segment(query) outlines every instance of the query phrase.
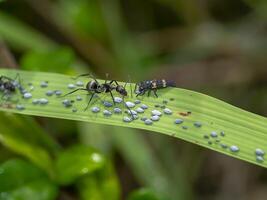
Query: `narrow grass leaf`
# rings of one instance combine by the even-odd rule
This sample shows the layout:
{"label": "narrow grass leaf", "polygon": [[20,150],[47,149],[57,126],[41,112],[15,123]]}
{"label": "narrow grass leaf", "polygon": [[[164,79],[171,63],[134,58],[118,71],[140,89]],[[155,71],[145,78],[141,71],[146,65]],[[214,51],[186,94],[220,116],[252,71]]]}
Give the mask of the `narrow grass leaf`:
{"label": "narrow grass leaf", "polygon": [[[178,88],[166,89],[158,91],[159,98],[143,96],[139,98],[131,97],[126,98],[125,101],[134,102],[139,99],[142,103],[134,105],[134,110],[144,105],[148,107],[143,113],[138,113],[139,118],[133,121],[129,120],[132,117],[123,112],[127,110],[122,103],[115,105],[122,110],[122,113],[114,113],[114,107],[107,107],[103,105],[102,101],[107,101],[112,102],[111,97],[106,94],[100,94],[98,98],[94,98],[87,111],[84,110],[90,97],[86,91],[81,91],[65,97],[65,102],[60,98],[55,95],[47,96],[47,91],[60,91],[65,94],[78,87],[77,81],[68,76],[58,74],[38,72],[14,71],[1,68],[0,73],[13,78],[19,72],[24,87],[29,90],[29,83],[33,85],[35,89],[31,91],[32,95],[31,99],[20,98],[21,94],[14,94],[20,99],[16,104],[9,102],[2,102],[0,109],[4,111],[37,116],[49,117],[66,119],[119,126],[136,128],[149,130],[178,138],[228,155],[240,159],[265,167],[267,166],[264,160],[264,155],[256,155],[256,149],[260,149],[265,153],[267,149],[267,119],[263,117],[243,110],[222,101],[203,94],[188,90]],[[151,114],[157,114],[159,110],[161,114],[159,118],[154,117],[151,123],[145,123],[142,119],[147,118],[151,118]],[[45,103],[37,104],[33,104],[33,99],[46,101]],[[84,84],[90,79],[87,78],[78,79]],[[48,85],[44,88],[39,85],[45,82]],[[77,101],[77,96],[81,96],[83,98]],[[129,83],[126,89],[130,90]],[[119,95],[114,93],[114,96],[119,97]],[[21,104],[23,109],[18,109]]]}

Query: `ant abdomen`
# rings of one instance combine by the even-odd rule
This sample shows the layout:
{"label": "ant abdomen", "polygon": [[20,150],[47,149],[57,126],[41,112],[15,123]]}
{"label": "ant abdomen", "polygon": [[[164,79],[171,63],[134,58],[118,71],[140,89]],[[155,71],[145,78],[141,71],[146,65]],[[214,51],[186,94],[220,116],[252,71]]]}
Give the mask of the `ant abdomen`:
{"label": "ant abdomen", "polygon": [[125,88],[123,86],[119,85],[116,87],[116,91],[123,96],[127,96],[127,92]]}

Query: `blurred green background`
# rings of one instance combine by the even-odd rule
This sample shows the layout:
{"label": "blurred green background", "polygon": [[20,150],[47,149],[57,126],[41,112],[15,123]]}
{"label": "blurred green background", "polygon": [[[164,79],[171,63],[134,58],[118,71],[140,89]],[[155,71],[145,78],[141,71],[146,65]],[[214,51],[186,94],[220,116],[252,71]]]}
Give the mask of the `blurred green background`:
{"label": "blurred green background", "polygon": [[[0,0],[0,66],[20,69],[63,73],[73,75],[90,71],[100,78],[105,78],[105,73],[109,73],[111,78],[127,81],[129,76],[132,82],[137,82],[144,79],[164,78],[174,80],[179,87],[195,90],[223,100],[246,110],[267,116],[267,0],[261,0],[74,0]],[[32,118],[0,113],[0,163],[0,199],[51,199],[74,200],[79,199],[106,200],[126,199],[130,200],[193,199],[214,200],[249,199],[258,200],[267,199],[267,170],[170,137],[156,134],[145,134],[145,131],[43,118]]]}

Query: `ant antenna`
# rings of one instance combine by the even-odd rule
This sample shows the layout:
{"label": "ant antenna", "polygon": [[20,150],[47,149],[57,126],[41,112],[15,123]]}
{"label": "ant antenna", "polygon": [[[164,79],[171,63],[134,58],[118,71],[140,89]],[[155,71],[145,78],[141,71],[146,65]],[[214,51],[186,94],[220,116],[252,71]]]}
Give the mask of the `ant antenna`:
{"label": "ant antenna", "polygon": [[128,81],[130,85],[131,95],[131,99],[133,97],[132,86],[130,75],[128,75]]}
{"label": "ant antenna", "polygon": [[14,79],[15,82],[18,78],[18,88],[20,91],[22,93],[24,89],[22,86],[20,74],[18,73],[17,73]]}
{"label": "ant antenna", "polygon": [[98,82],[95,77],[91,74],[87,73],[88,74],[82,74],[75,77],[72,77],[73,80],[76,80],[81,77],[89,77],[93,79],[97,84]]}
{"label": "ant antenna", "polygon": [[87,73],[86,74],[82,74],[75,77],[72,77],[72,79],[76,80],[81,77],[89,77],[95,80],[96,81],[94,76],[90,73],[91,74]]}
{"label": "ant antenna", "polygon": [[[136,95],[137,84],[136,82],[134,90],[134,91]],[[138,93],[136,97],[140,95]]]}
{"label": "ant antenna", "polygon": [[83,88],[80,88],[76,89],[62,96],[59,96],[59,98],[62,98],[74,93],[80,90],[88,91],[86,90],[88,89]]}
{"label": "ant antenna", "polygon": [[106,73],[106,77],[105,84],[107,83],[109,77],[109,73]]}

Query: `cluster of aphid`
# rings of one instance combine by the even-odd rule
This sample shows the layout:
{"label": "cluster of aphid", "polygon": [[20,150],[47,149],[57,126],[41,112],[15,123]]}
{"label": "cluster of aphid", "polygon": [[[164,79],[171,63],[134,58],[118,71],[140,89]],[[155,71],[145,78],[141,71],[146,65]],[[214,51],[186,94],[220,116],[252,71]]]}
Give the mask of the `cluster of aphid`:
{"label": "cluster of aphid", "polygon": [[[88,74],[83,74],[72,79],[76,80],[80,77],[89,77],[92,79],[87,83],[85,87],[78,88],[60,97],[67,96],[81,90],[86,91],[91,95],[87,105],[84,110],[87,110],[94,96],[101,93],[109,93],[115,106],[116,103],[114,99],[113,92],[114,91],[118,93],[122,96],[124,103],[124,99],[128,94],[126,87],[127,83],[121,85],[115,80],[107,80],[103,83],[98,82],[92,75]],[[175,87],[175,83],[172,81],[168,81],[164,79],[161,80],[148,80],[142,81],[136,84],[135,85],[134,92],[136,95],[136,97],[144,95],[146,92],[149,97],[152,90],[154,94],[158,98],[157,90],[169,87]],[[2,98],[6,96],[10,96],[11,94],[16,92],[18,89],[22,95],[24,90],[21,84],[19,74],[18,74],[14,79],[4,76],[0,76],[0,91],[3,93]],[[129,107],[125,104],[130,114],[134,117]],[[132,95],[132,86],[131,88],[131,97]]]}
{"label": "cluster of aphid", "polygon": [[[72,91],[62,96],[63,97],[74,93],[80,90],[83,90],[88,92],[92,95],[91,96],[85,109],[86,110],[87,110],[93,98],[96,94],[105,93],[109,93],[111,97],[114,104],[115,105],[116,103],[114,99],[113,92],[114,91],[115,91],[120,94],[123,98],[123,102],[124,102],[124,98],[128,95],[126,88],[127,83],[124,84],[126,85],[121,85],[115,80],[109,80],[111,81],[105,80],[105,82],[103,83],[99,83],[92,75],[88,74],[83,74],[74,78],[75,80],[80,77],[90,77],[93,79],[87,83],[85,87],[86,88],[79,88]],[[155,96],[158,97],[157,93],[156,93],[158,89],[162,89],[168,87],[175,87],[175,83],[172,81],[167,81],[163,79],[164,80],[147,80],[136,84],[135,87],[134,91],[136,95],[136,97],[142,95],[143,95],[147,92],[148,92],[148,96],[150,95],[151,91],[153,91]],[[126,103],[125,105],[129,111],[132,117],[134,117],[132,112]],[[132,88],[131,90],[131,96],[132,94]]]}

